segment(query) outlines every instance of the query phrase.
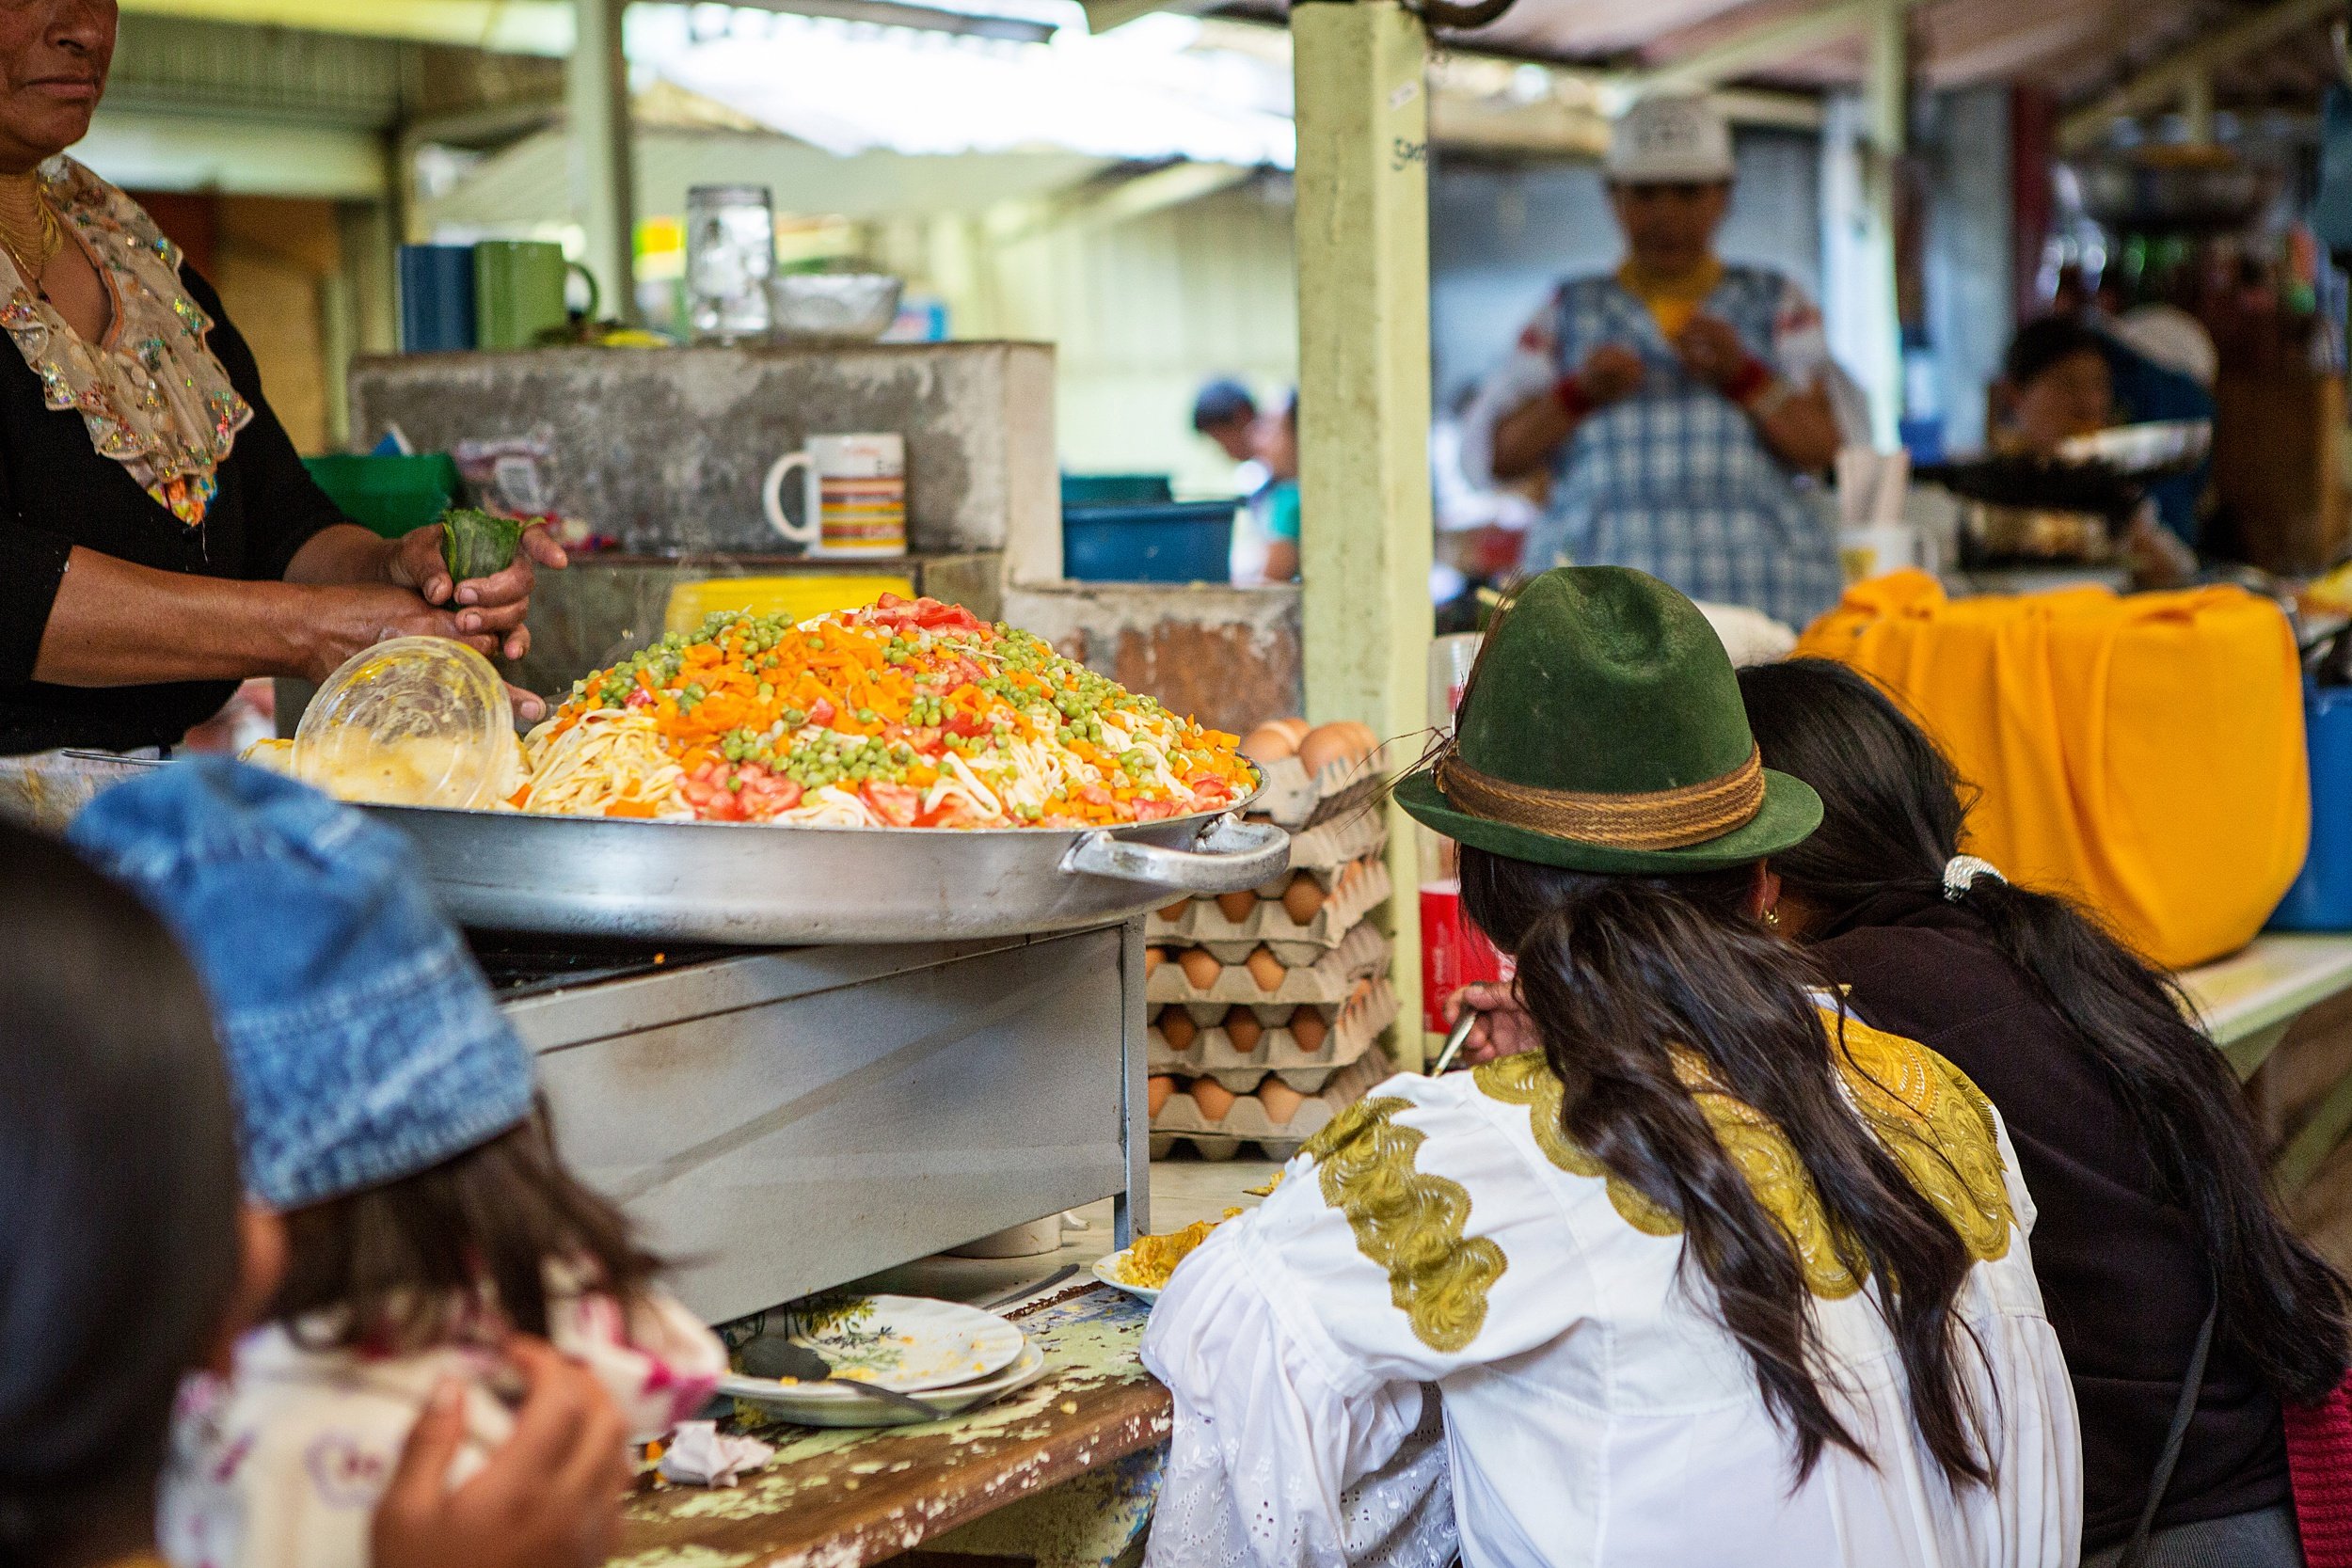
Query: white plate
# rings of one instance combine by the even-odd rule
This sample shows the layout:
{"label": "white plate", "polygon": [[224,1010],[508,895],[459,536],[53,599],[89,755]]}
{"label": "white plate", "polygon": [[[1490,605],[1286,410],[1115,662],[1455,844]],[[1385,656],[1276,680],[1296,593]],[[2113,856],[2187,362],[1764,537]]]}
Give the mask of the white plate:
{"label": "white plate", "polygon": [[[790,1385],[729,1373],[719,1380],[718,1392],[757,1404],[786,1421],[814,1427],[856,1428],[915,1424],[916,1418],[909,1412],[850,1386],[830,1381],[815,1384]],[[1025,1387],[1043,1376],[1047,1369],[1042,1350],[1025,1343],[1014,1363],[990,1377],[968,1384],[914,1395],[943,1419]]]}
{"label": "white plate", "polygon": [[1121,1249],[1098,1259],[1092,1266],[1092,1272],[1099,1280],[1149,1304],[1155,1303],[1161,1294],[1161,1289],[1131,1283],[1122,1276],[1124,1267],[1129,1259],[1131,1249]]}
{"label": "white plate", "polygon": [[823,1354],[836,1380],[871,1383],[906,1393],[945,1388],[987,1377],[1017,1362],[1026,1342],[1021,1329],[993,1314],[962,1304],[929,1298],[883,1294],[852,1299],[819,1329],[791,1333],[788,1339]]}

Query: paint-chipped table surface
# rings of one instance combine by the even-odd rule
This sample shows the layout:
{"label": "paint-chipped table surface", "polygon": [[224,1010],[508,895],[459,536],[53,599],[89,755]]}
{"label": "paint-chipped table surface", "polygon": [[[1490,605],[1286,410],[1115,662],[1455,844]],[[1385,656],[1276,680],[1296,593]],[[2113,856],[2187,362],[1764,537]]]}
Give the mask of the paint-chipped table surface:
{"label": "paint-chipped table surface", "polygon": [[642,1489],[627,1509],[625,1540],[614,1568],[856,1568],[904,1553],[967,1521],[1164,1441],[1169,1431],[1169,1397],[1143,1370],[1136,1354],[1147,1314],[1141,1303],[1089,1279],[1057,1290],[1009,1314],[1043,1351],[1050,1370],[1041,1381],[988,1406],[937,1423],[858,1432],[780,1426],[745,1428],[779,1448],[776,1462],[731,1489]]}

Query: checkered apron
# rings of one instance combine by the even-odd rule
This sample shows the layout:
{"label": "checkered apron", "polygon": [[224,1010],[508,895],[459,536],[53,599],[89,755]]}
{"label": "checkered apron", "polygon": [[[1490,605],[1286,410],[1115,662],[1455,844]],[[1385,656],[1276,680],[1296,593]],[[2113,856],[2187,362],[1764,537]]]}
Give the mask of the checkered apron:
{"label": "checkered apron", "polygon": [[[1531,530],[1525,558],[1530,572],[1563,563],[1626,565],[1646,571],[1698,600],[1750,606],[1800,629],[1835,604],[1843,589],[1834,530],[1817,497],[1804,492],[1766,449],[1745,412],[1684,371],[1647,308],[1610,276],[1573,280],[1559,293],[1555,328],[1557,369],[1567,374],[1602,342],[1617,342],[1636,351],[1648,368],[1638,392],[1585,419],[1557,456],[1551,512]],[[1755,268],[1730,267],[1704,308],[1732,325],[1753,354],[1774,369],[1773,326],[1784,286],[1776,276]]]}

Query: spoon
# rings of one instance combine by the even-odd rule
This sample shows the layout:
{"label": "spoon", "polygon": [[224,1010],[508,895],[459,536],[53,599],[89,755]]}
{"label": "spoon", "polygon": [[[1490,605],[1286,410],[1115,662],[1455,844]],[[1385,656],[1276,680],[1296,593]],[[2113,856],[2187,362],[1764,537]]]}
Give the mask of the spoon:
{"label": "spoon", "polygon": [[763,1336],[745,1344],[739,1357],[742,1370],[747,1375],[809,1384],[828,1381],[849,1386],[917,1415],[925,1422],[942,1419],[942,1414],[907,1394],[872,1383],[837,1377],[820,1354],[812,1349],[773,1336]]}

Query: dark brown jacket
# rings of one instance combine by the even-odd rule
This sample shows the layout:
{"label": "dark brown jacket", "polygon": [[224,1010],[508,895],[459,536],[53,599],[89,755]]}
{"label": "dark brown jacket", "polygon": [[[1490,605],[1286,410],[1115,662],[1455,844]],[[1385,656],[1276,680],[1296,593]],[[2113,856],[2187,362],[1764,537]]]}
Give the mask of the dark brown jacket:
{"label": "dark brown jacket", "polygon": [[[2001,1112],[2038,1214],[2030,1244],[2046,1307],[2070,1368],[2083,1428],[2086,1555],[2124,1541],[2141,1507],[2211,1291],[2187,1214],[2157,1196],[2157,1178],[2133,1119],[2083,1046],[1965,908],[1921,895],[1887,893],[1834,926],[1814,949],[1865,1022],[1925,1043],[1969,1074]],[[2191,1429],[2158,1524],[2168,1526],[2269,1507],[2290,1497],[2280,1412],[2243,1357],[2217,1339]]]}

